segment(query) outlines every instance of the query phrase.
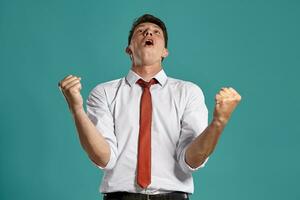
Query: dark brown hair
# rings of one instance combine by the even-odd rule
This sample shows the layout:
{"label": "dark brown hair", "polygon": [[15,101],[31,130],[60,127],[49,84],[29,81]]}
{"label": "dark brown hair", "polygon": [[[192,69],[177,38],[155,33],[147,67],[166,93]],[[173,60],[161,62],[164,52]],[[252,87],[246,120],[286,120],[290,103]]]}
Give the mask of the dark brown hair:
{"label": "dark brown hair", "polygon": [[165,25],[163,21],[162,21],[158,18],[152,15],[148,14],[145,14],[136,19],[135,20],[132,25],[131,29],[129,33],[128,40],[128,45],[130,44],[133,33],[135,29],[139,24],[149,22],[157,25],[162,29],[164,37],[165,43],[165,48],[167,48],[168,38],[167,30]]}

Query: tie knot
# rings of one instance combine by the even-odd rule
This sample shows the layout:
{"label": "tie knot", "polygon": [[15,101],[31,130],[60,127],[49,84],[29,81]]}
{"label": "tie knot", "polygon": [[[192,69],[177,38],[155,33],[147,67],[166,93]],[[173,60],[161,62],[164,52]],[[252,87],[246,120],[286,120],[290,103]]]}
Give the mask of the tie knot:
{"label": "tie knot", "polygon": [[152,85],[158,83],[158,81],[154,78],[153,78],[148,82],[147,82],[141,79],[140,79],[136,82],[143,88],[150,88],[151,86]]}

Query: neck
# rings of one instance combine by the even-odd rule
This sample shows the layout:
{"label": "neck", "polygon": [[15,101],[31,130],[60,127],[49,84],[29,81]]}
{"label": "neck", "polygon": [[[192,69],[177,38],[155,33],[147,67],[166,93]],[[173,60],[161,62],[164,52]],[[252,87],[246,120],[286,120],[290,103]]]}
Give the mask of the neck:
{"label": "neck", "polygon": [[133,64],[131,69],[140,76],[146,81],[150,81],[152,77],[156,75],[160,70],[161,72],[162,67],[160,63],[158,64],[150,65],[146,66],[148,65],[144,65],[140,66],[134,65]]}

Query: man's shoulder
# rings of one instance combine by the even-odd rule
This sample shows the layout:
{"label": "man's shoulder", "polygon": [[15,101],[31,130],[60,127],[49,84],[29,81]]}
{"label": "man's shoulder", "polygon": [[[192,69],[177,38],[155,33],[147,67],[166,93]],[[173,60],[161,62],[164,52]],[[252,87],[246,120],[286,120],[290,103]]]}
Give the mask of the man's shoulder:
{"label": "man's shoulder", "polygon": [[168,83],[172,86],[177,87],[183,89],[189,89],[187,90],[194,89],[199,89],[201,90],[200,86],[197,84],[191,81],[187,80],[177,79],[179,78],[168,77]]}
{"label": "man's shoulder", "polygon": [[94,86],[91,91],[91,93],[95,92],[97,93],[103,91],[101,92],[108,91],[109,91],[119,87],[122,82],[124,81],[124,77],[122,78],[120,78],[104,82],[99,83]]}
{"label": "man's shoulder", "polygon": [[102,88],[106,89],[106,88],[108,89],[118,87],[122,82],[124,78],[123,76],[122,78],[120,78],[104,82],[99,83],[94,87],[97,88]]}

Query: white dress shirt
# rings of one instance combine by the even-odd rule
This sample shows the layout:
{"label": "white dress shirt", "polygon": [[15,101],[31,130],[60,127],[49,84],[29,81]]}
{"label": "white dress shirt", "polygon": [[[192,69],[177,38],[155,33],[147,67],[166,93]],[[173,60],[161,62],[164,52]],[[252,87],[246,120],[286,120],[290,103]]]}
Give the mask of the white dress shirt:
{"label": "white dress shirt", "polygon": [[131,70],[126,77],[104,83],[99,84],[91,91],[87,100],[87,114],[89,118],[110,145],[111,152],[110,159],[107,165],[103,168],[94,163],[98,167],[104,171],[103,179],[99,189],[100,192],[105,193],[119,191],[153,194],[180,191],[190,193],[194,193],[194,188],[192,172],[204,166],[208,159],[200,166],[196,168],[191,168],[185,161],[185,152],[187,147],[197,136],[201,134],[208,124],[208,112],[202,90],[194,83],[167,77],[163,69],[153,77],[160,83],[151,86],[152,105],[153,109],[151,135],[152,133],[151,148],[152,161],[151,172],[151,183],[146,190],[139,187],[136,181],[136,176],[138,145],[139,129],[140,101],[143,89],[136,82],[141,77]]}

